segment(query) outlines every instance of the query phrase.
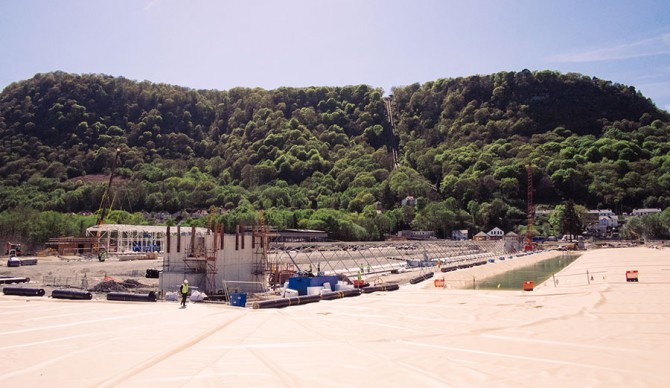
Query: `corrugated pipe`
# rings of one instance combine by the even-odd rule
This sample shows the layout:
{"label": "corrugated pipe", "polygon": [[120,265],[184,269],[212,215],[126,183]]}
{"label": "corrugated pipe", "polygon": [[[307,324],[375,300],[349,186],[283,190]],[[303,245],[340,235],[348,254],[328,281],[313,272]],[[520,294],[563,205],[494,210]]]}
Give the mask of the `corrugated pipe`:
{"label": "corrugated pipe", "polygon": [[397,284],[390,284],[386,285],[381,285],[377,286],[365,287],[361,289],[363,293],[370,293],[378,291],[394,291],[399,289],[399,285]]}
{"label": "corrugated pipe", "polygon": [[0,284],[4,284],[21,283],[25,283],[30,282],[30,278],[24,277],[6,277],[4,278],[0,278]]}
{"label": "corrugated pipe", "polygon": [[107,300],[118,301],[126,301],[149,302],[156,302],[157,298],[155,292],[151,291],[147,294],[140,294],[120,292],[111,292],[107,294]]}
{"label": "corrugated pipe", "polygon": [[321,295],[307,295],[305,296],[301,296],[269,300],[261,301],[257,301],[252,304],[252,309],[271,308],[278,308],[304,304],[317,302],[321,300]]}
{"label": "corrugated pipe", "polygon": [[429,272],[425,274],[411,279],[410,282],[410,284],[416,284],[425,280],[433,277],[434,275],[434,273],[433,272]]}
{"label": "corrugated pipe", "polygon": [[29,296],[38,296],[40,297],[45,295],[45,290],[40,288],[33,288],[11,287],[4,287],[2,292],[6,295]]}
{"label": "corrugated pipe", "polygon": [[57,299],[83,300],[92,300],[92,293],[84,291],[70,290],[63,290],[57,289],[52,291],[51,297]]}
{"label": "corrugated pipe", "polygon": [[329,300],[342,298],[349,297],[359,296],[361,293],[361,289],[356,288],[354,289],[349,289],[324,293],[320,295],[322,300]]}

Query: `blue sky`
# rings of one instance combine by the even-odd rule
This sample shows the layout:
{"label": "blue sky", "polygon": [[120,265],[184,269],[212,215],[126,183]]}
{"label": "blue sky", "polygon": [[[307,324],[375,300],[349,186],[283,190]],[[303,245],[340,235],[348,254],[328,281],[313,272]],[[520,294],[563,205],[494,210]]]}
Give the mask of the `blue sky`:
{"label": "blue sky", "polygon": [[13,82],[31,78],[34,74],[60,70],[73,73],[99,73],[197,88],[226,90],[237,86],[266,88],[368,84],[389,91],[391,87],[446,78],[527,69],[575,72],[634,86],[663,109],[670,110],[670,0],[567,0],[563,1],[539,0],[330,0],[218,0],[0,0],[0,89]]}

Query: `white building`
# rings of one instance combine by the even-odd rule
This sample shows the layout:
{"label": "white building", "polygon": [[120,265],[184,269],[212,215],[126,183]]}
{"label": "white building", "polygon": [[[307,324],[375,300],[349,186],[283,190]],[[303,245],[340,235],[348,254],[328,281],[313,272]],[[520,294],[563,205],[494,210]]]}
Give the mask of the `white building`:
{"label": "white building", "polygon": [[460,230],[452,230],[452,239],[461,241],[462,240],[467,240],[468,238],[468,234],[469,234],[467,229],[464,229]]}
{"label": "white building", "polygon": [[661,213],[662,210],[659,208],[643,208],[641,209],[634,209],[631,214],[633,216],[643,216],[653,214]]}
{"label": "white building", "polygon": [[498,240],[502,239],[504,235],[504,231],[497,227],[495,227],[487,233],[488,236],[490,240]]}

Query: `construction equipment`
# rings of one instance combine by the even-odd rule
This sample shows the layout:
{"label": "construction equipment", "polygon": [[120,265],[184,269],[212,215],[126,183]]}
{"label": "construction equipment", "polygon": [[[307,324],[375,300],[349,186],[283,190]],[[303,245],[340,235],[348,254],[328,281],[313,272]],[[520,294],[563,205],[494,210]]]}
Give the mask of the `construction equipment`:
{"label": "construction equipment", "polygon": [[6,252],[5,254],[11,257],[16,256],[21,256],[22,252],[21,248],[21,244],[12,243],[7,241],[6,246]]}
{"label": "construction equipment", "polygon": [[[111,211],[111,207],[113,203],[113,200],[110,193],[117,163],[120,159],[120,148],[117,148],[114,158],[112,162],[111,171],[108,185],[101,199],[100,212],[96,225],[102,225],[104,222],[108,212]],[[99,261],[104,262],[107,256],[107,249],[101,246],[100,241],[100,232],[98,231],[96,235],[98,241],[94,244],[93,249],[97,254]]]}
{"label": "construction equipment", "polygon": [[112,163],[110,176],[109,180],[108,185],[102,197],[100,209],[100,215],[98,219],[96,224],[99,225],[103,224],[107,215],[108,209],[110,210],[113,202],[110,198],[110,193],[116,167],[117,163],[120,159],[120,148],[117,148],[114,159]]}
{"label": "construction equipment", "polygon": [[533,191],[532,166],[530,160],[527,168],[527,178],[528,182],[527,187],[528,190],[527,195],[527,222],[526,239],[524,249],[524,251],[534,251],[533,238],[533,234],[534,212],[533,195]]}

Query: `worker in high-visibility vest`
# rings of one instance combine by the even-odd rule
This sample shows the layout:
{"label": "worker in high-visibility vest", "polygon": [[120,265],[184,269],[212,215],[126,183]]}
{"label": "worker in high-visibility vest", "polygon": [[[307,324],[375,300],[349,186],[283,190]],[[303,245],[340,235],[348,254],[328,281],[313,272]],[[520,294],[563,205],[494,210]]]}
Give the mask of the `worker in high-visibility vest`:
{"label": "worker in high-visibility vest", "polygon": [[188,285],[188,280],[185,279],[180,287],[180,291],[182,298],[181,303],[181,307],[184,308],[186,307],[186,302],[188,291],[189,286]]}

